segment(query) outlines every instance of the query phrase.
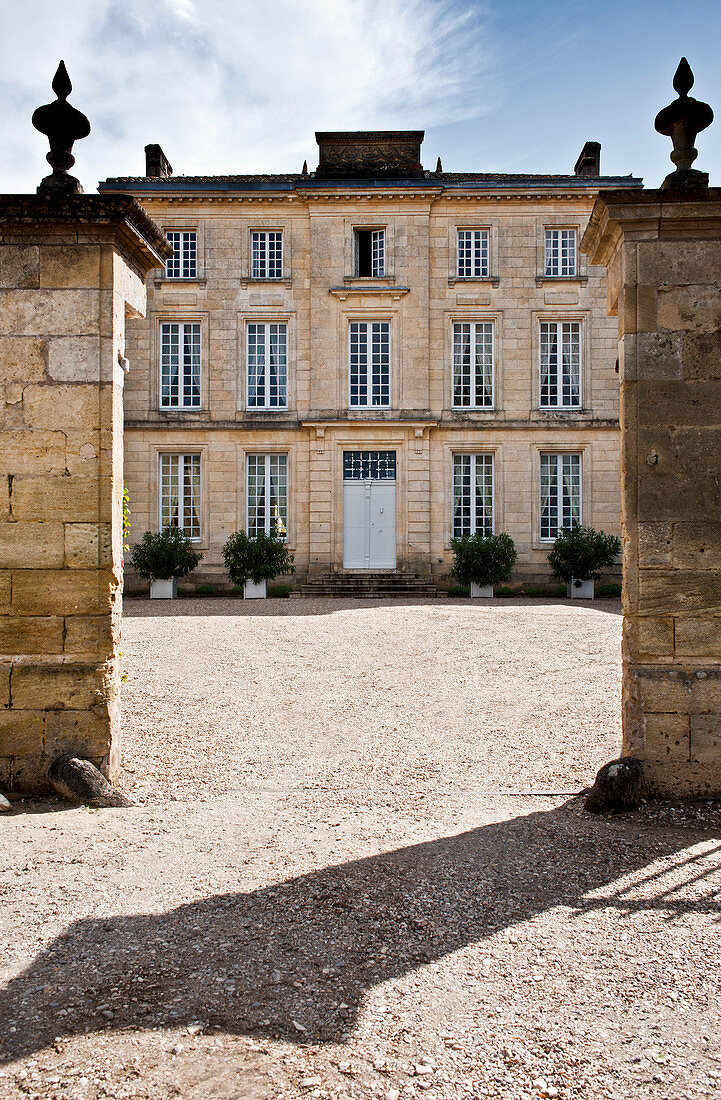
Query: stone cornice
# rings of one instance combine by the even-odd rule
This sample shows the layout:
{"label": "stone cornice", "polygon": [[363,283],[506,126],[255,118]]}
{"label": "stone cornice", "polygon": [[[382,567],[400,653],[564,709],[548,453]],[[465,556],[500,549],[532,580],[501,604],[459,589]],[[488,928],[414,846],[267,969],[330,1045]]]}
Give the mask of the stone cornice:
{"label": "stone cornice", "polygon": [[647,237],[650,229],[660,235],[665,233],[672,234],[691,225],[698,231],[721,231],[721,188],[710,188],[704,192],[686,195],[667,190],[616,190],[600,191],[596,199],[588,225],[581,241],[581,249],[589,258],[590,264],[608,266],[623,236],[630,237],[637,233]]}

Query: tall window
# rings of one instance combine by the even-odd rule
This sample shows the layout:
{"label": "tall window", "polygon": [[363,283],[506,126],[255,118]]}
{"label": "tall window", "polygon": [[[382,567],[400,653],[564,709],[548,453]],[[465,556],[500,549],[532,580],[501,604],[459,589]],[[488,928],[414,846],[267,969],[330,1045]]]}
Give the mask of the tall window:
{"label": "tall window", "polygon": [[542,453],[540,457],[540,536],[542,540],[551,541],[555,539],[562,528],[568,528],[581,523],[581,454],[564,454]]}
{"label": "tall window", "polygon": [[486,537],[493,533],[494,459],[492,454],[455,454],[453,458],[453,537],[460,537],[479,533]]}
{"label": "tall window", "polygon": [[350,406],[361,407],[390,406],[390,323],[386,321],[379,322],[351,322],[349,334],[349,362]]}
{"label": "tall window", "polygon": [[247,329],[247,406],[253,408],[287,408],[287,325],[283,323],[249,323]]}
{"label": "tall window", "polygon": [[458,230],[457,237],[457,278],[487,278],[489,274],[489,230]]}
{"label": "tall window", "polygon": [[493,389],[494,357],[494,322],[455,322],[453,326],[453,405],[457,407],[492,407],[494,402]]}
{"label": "tall window", "polygon": [[545,276],[575,276],[577,272],[576,245],[576,229],[545,229]]}
{"label": "tall window", "polygon": [[354,235],[355,239],[355,275],[359,277],[383,277],[386,273],[386,265],[385,232],[383,228],[373,230],[356,230]]}
{"label": "tall window", "polygon": [[287,455],[252,454],[247,456],[247,532],[251,537],[261,533],[270,534],[274,532],[279,534],[287,539],[288,510],[288,470]]}
{"label": "tall window", "polygon": [[160,510],[159,521],[161,529],[170,526],[178,527],[192,539],[199,540],[201,535],[200,517],[201,511],[201,455],[197,454],[160,454]]}
{"label": "tall window", "polygon": [[161,408],[191,408],[200,406],[201,338],[201,323],[161,323],[161,381],[160,404]]}
{"label": "tall window", "polygon": [[166,278],[171,279],[197,279],[197,233],[193,231],[166,231],[166,235],[174,250],[174,254],[166,262]]}
{"label": "tall window", "polygon": [[281,278],[283,273],[283,236],[282,231],[252,231],[251,236],[251,276],[255,279],[270,279]]}
{"label": "tall window", "polygon": [[580,408],[581,328],[580,322],[540,322],[540,407],[545,408]]}

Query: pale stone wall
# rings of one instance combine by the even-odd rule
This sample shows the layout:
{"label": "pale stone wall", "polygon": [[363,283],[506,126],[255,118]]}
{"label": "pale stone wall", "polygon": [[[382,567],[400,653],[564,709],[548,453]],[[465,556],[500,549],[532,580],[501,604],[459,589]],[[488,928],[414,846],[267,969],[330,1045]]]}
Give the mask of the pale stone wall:
{"label": "pale stone wall", "polygon": [[[580,240],[596,196],[589,190],[448,193],[437,187],[371,193],[360,187],[300,194],[172,192],[135,192],[153,218],[166,229],[194,228],[198,231],[199,279],[182,283],[150,276],[148,318],[129,325],[127,354],[132,364],[125,391],[127,479],[132,509],[131,543],[158,524],[158,454],[164,450],[202,453],[203,562],[194,579],[221,577],[220,547],[230,531],[245,523],[244,455],[250,450],[282,451],[290,456],[290,539],[299,573],[342,568],[342,478],[339,456],[344,446],[398,450],[398,567],[444,573],[450,566],[451,455],[454,449],[494,449],[497,464],[496,529],[509,531],[519,547],[518,579],[548,580],[547,547],[539,542],[539,451],[573,449],[583,453],[583,523],[619,532],[617,347],[615,326],[605,313],[605,271],[581,258],[577,279],[543,279],[543,234],[545,226],[576,226]],[[451,409],[452,322],[462,320],[496,321],[496,409],[465,413]],[[580,320],[583,336],[583,409],[575,413],[539,411],[539,320]],[[284,320],[289,326],[289,409],[285,413],[245,410],[245,324],[255,320]],[[348,410],[348,322],[353,319],[390,319],[392,336],[392,408],[385,410]],[[159,410],[159,326],[168,320],[201,322],[203,366],[201,410],[168,412]],[[491,279],[455,281],[456,230],[478,225],[491,231]],[[250,230],[283,229],[286,277],[271,284],[250,279]],[[388,278],[372,280],[353,277],[353,229],[365,226],[386,227]]]}
{"label": "pale stone wall", "polygon": [[123,371],[118,358],[124,354],[126,312],[145,312],[145,271],[161,259],[137,230],[148,231],[149,221],[130,199],[80,198],[54,204],[32,197],[5,196],[1,201],[0,276],[0,684],[0,786],[29,792],[44,789],[49,762],[65,751],[87,757],[111,777],[119,759],[118,662],[122,560]]}
{"label": "pale stone wall", "polygon": [[624,753],[642,758],[650,788],[663,796],[721,794],[721,190],[714,189],[704,197],[683,199],[669,192],[601,193],[583,245],[595,262],[609,264],[608,309],[617,314],[622,377],[622,489],[624,548],[624,646],[623,707]]}

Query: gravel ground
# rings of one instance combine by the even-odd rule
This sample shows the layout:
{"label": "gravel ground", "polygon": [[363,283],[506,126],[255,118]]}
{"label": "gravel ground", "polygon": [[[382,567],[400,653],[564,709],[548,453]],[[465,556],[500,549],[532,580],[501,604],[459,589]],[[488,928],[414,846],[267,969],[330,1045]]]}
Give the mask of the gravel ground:
{"label": "gravel ground", "polygon": [[138,803],[129,810],[98,811],[24,802],[0,818],[0,1098],[229,1098],[460,1097],[696,1100],[721,1093],[718,921],[721,908],[721,812],[717,804],[643,806],[635,814],[593,819],[574,795],[618,749],[620,608],[611,600],[588,604],[510,600],[482,606],[464,602],[268,601],[263,604],[214,599],[156,603],[127,600],[123,648],[127,671],[123,786]]}

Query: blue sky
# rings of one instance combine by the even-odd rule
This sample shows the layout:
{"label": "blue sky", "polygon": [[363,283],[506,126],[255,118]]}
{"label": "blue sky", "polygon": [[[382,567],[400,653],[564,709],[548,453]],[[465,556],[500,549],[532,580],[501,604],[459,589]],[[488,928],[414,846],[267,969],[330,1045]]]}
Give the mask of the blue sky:
{"label": "blue sky", "polygon": [[88,192],[104,177],[144,173],[143,145],[159,141],[178,174],[298,171],[306,157],[312,170],[316,163],[315,129],[425,128],[423,162],[432,169],[439,154],[447,171],[570,172],[585,140],[601,141],[603,173],[642,175],[647,186],[657,186],[671,168],[670,142],[653,131],[654,115],[673,98],[672,77],[681,55],[687,56],[697,78],[693,93],[710,103],[720,118],[698,140],[698,167],[711,173],[711,182],[721,186],[721,5],[718,0],[611,2],[564,0],[531,3],[526,0],[73,0],[65,5],[49,0],[4,1],[3,63],[0,83],[4,136],[0,181],[2,191],[32,191],[47,170],[45,140],[29,124],[34,107],[53,98],[49,86],[59,58],[64,57],[75,88],[70,100],[89,116],[94,131],[76,146],[76,172]]}

